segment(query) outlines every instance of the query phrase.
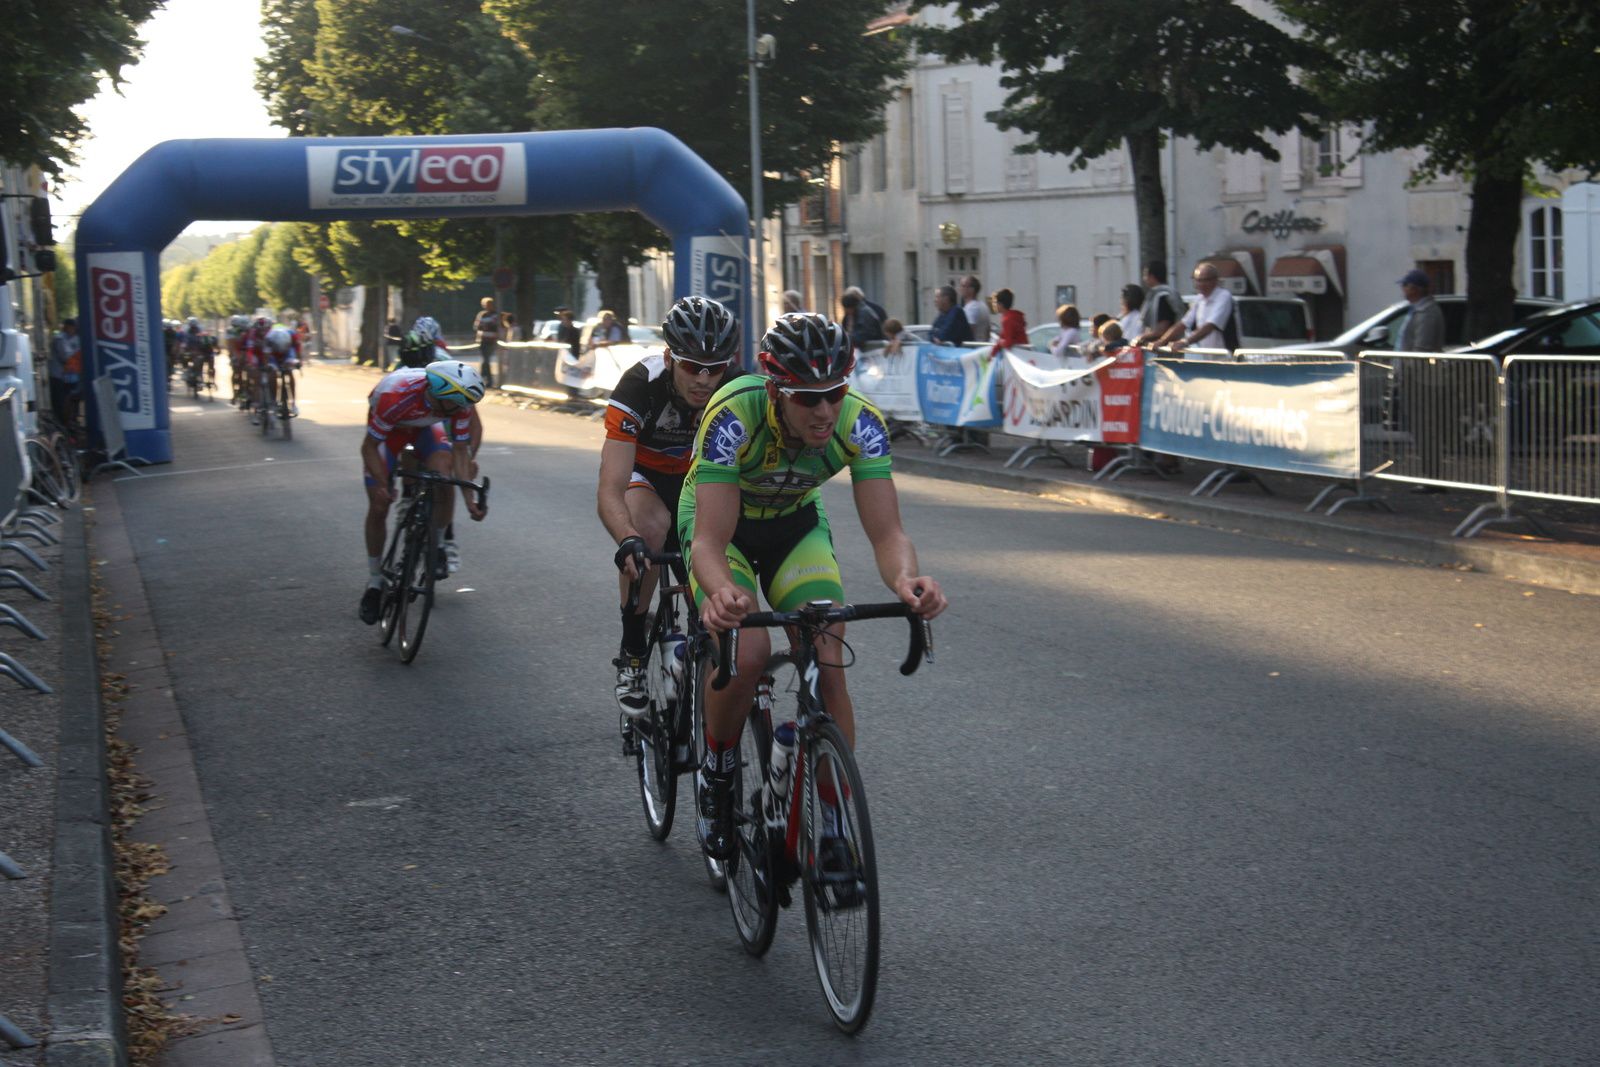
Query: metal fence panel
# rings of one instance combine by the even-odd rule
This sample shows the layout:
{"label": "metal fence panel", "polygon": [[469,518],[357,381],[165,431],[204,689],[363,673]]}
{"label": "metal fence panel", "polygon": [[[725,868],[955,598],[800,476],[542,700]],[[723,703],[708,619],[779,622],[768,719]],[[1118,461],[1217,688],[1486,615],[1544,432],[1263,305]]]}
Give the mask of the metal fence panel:
{"label": "metal fence panel", "polygon": [[1315,362],[1347,362],[1350,358],[1342,352],[1331,350],[1316,351],[1310,350],[1299,350],[1287,351],[1272,349],[1239,349],[1234,352],[1235,361],[1243,363],[1278,363]]}
{"label": "metal fence panel", "polygon": [[1504,360],[1507,452],[1507,491],[1510,495],[1587,503],[1600,503],[1600,356],[1535,356],[1511,355]]}
{"label": "metal fence panel", "polygon": [[1502,484],[1496,447],[1500,406],[1498,364],[1489,355],[1391,352],[1360,353],[1362,409],[1362,468],[1366,476],[1411,483],[1496,492]]}

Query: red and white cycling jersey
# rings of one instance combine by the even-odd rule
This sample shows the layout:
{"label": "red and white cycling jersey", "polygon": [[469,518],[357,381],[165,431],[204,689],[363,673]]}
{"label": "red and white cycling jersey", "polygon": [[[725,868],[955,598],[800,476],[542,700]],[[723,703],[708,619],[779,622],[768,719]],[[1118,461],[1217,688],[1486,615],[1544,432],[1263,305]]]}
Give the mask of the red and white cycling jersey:
{"label": "red and white cycling jersey", "polygon": [[429,407],[427,372],[421,368],[401,368],[384,377],[369,395],[369,413],[368,434],[379,441],[388,441],[402,430],[430,426],[449,419],[450,437],[457,442],[469,442],[472,413],[471,407],[465,407],[447,416],[438,415]]}

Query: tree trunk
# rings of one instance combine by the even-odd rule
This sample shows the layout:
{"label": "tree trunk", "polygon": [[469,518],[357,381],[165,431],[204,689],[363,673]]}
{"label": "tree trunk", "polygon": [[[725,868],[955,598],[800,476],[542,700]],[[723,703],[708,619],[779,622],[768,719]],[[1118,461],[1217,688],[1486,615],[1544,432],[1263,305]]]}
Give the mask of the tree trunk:
{"label": "tree trunk", "polygon": [[1143,266],[1151,262],[1169,263],[1166,233],[1166,206],[1160,170],[1161,160],[1160,146],[1161,136],[1157,129],[1128,135],[1125,139],[1129,154],[1133,176],[1140,254],[1140,260],[1134,276],[1142,275]]}
{"label": "tree trunk", "polygon": [[422,312],[422,266],[420,262],[413,262],[406,267],[401,277],[401,312],[404,317],[401,321],[403,329],[409,327],[409,320],[413,320]]}
{"label": "tree trunk", "polygon": [[597,251],[596,274],[596,286],[599,291],[602,308],[612,310],[620,322],[626,323],[631,314],[627,268],[621,247],[613,243],[608,242],[601,245]]}
{"label": "tree trunk", "polygon": [[535,303],[537,278],[534,259],[531,255],[518,255],[513,262],[516,277],[512,300],[517,326],[525,338],[531,338],[531,329],[535,321],[553,317],[551,308],[536,308]]}
{"label": "tree trunk", "polygon": [[357,359],[361,363],[382,366],[384,361],[383,342],[384,327],[387,316],[387,286],[380,282],[370,282],[365,286],[366,298],[364,302]]}
{"label": "tree trunk", "polygon": [[1515,295],[1513,276],[1515,248],[1521,221],[1522,185],[1520,177],[1478,176],[1473,180],[1471,212],[1465,253],[1467,280],[1467,337],[1480,338],[1512,326]]}

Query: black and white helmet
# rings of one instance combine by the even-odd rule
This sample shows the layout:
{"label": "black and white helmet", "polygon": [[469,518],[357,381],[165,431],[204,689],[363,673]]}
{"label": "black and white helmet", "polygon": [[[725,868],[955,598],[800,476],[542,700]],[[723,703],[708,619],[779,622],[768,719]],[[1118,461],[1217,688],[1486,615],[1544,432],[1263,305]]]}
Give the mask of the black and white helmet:
{"label": "black and white helmet", "polygon": [[780,384],[804,386],[842,380],[853,370],[855,359],[853,342],[842,327],[821,314],[809,312],[794,312],[782,315],[761,339],[759,359],[762,365]]}
{"label": "black and white helmet", "polygon": [[732,313],[721,302],[702,296],[689,296],[678,300],[669,311],[662,325],[662,329],[668,349],[675,356],[701,363],[722,363],[731,360],[738,351],[740,339],[738,324]]}

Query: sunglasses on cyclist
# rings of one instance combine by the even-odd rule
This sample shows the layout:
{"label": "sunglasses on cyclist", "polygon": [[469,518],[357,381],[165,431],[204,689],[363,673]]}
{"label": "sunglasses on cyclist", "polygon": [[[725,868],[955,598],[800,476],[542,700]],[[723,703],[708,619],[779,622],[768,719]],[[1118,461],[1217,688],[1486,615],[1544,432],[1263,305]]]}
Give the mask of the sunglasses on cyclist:
{"label": "sunglasses on cyclist", "polygon": [[823,390],[806,390],[780,387],[779,392],[786,398],[804,407],[815,407],[825,402],[831,405],[836,405],[842,402],[850,388],[846,382],[836,386]]}
{"label": "sunglasses on cyclist", "polygon": [[678,365],[694,376],[708,376],[715,377],[725,372],[732,361],[704,362],[687,358],[676,354],[672,354],[672,359]]}

